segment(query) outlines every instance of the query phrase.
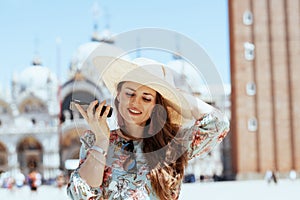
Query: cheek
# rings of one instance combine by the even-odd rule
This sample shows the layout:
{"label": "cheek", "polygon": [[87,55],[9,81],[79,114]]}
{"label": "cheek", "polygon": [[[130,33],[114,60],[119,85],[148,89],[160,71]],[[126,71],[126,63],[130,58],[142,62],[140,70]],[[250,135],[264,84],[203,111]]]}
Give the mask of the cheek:
{"label": "cheek", "polygon": [[128,105],[125,101],[121,100],[119,104],[119,109],[120,111],[125,109],[129,106],[126,105]]}
{"label": "cheek", "polygon": [[146,111],[147,109],[147,115],[150,117],[155,105],[147,105],[145,108]]}
{"label": "cheek", "polygon": [[129,100],[126,95],[122,93],[123,94],[120,94],[118,99],[121,106],[121,103],[123,105],[127,105],[129,101]]}

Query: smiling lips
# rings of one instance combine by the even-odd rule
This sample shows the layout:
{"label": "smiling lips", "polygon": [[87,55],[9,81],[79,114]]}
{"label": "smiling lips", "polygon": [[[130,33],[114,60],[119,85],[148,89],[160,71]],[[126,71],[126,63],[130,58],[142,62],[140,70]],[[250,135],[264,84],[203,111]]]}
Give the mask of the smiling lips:
{"label": "smiling lips", "polygon": [[129,113],[134,115],[138,115],[143,113],[142,112],[135,108],[128,108]]}

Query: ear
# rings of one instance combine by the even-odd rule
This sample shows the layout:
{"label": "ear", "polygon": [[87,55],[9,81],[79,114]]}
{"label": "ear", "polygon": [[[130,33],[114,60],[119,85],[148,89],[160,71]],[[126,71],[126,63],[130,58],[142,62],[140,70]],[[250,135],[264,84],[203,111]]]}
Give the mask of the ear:
{"label": "ear", "polygon": [[119,91],[116,97],[117,101],[120,102],[120,94]]}

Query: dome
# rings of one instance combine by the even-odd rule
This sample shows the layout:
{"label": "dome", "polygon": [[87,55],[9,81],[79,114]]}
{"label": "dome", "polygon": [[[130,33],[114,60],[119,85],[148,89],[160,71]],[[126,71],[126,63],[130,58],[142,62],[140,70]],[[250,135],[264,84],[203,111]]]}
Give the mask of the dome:
{"label": "dome", "polygon": [[99,46],[99,42],[88,42],[90,43],[86,43],[78,47],[78,48],[74,54],[71,60],[71,72],[75,73],[76,71],[81,69],[82,65],[86,60],[91,53]]}
{"label": "dome", "polygon": [[79,71],[82,67],[82,66],[86,61],[89,56],[93,55],[112,56],[119,56],[123,54],[125,52],[124,51],[117,47],[113,45],[102,42],[89,42],[79,46],[75,53],[74,53],[72,58],[71,61],[71,69],[74,70],[78,69]]}
{"label": "dome", "polygon": [[77,71],[81,71],[84,76],[92,80],[93,80],[97,81],[99,72],[96,72],[93,64],[92,63],[92,59],[96,56],[108,56],[119,57],[124,54],[124,51],[114,45],[105,43],[106,42],[88,42],[78,47],[71,60],[70,72],[70,76],[73,77],[76,73]]}
{"label": "dome", "polygon": [[30,89],[34,91],[35,90],[41,89],[45,89],[45,88],[49,82],[50,83],[56,84],[57,83],[57,79],[55,74],[50,71],[47,67],[45,67],[38,65],[34,65],[36,66],[31,66],[27,68],[22,72],[19,74],[18,79],[18,83],[22,89]]}

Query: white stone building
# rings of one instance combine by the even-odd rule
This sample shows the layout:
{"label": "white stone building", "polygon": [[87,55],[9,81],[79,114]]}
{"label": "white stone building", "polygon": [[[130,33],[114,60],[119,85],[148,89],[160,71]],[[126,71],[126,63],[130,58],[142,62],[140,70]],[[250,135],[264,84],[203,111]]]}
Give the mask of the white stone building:
{"label": "white stone building", "polygon": [[31,66],[25,68],[22,72],[14,74],[12,82],[12,89],[10,93],[6,94],[1,93],[0,100],[0,147],[1,151],[0,156],[0,169],[4,171],[10,170],[13,172],[19,168],[24,174],[28,174],[31,169],[36,168],[43,173],[46,178],[55,174],[59,166],[59,142],[58,129],[59,123],[58,119],[59,111],[59,103],[57,93],[58,85],[56,75],[50,71],[47,67],[42,66],[38,60],[34,60]]}

